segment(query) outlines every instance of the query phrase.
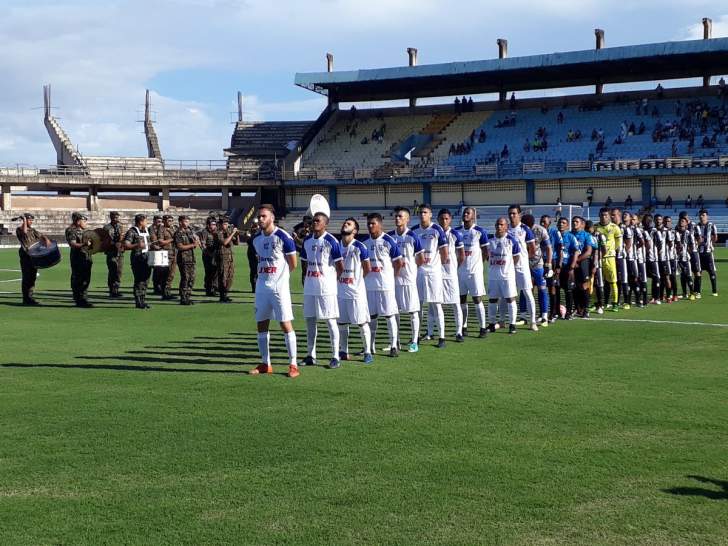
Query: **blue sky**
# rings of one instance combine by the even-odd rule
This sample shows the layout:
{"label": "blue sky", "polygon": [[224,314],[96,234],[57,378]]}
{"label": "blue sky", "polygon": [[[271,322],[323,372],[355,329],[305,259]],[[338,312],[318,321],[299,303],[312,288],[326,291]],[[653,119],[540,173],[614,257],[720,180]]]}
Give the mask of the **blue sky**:
{"label": "blue sky", "polygon": [[88,155],[145,155],[145,142],[138,121],[146,88],[151,89],[162,153],[169,159],[221,159],[230,138],[237,89],[244,92],[246,118],[263,120],[314,119],[324,106],[323,98],[293,86],[294,73],[325,70],[325,52],[334,52],[336,70],[405,65],[407,46],[418,47],[420,64],[496,57],[496,38],[507,37],[511,56],[591,48],[594,44],[593,28],[605,28],[607,47],[702,37],[700,19],[706,15],[714,20],[714,36],[728,36],[728,4],[715,1],[646,0],[620,3],[591,0],[490,1],[312,0],[306,2],[247,0],[125,0],[110,2],[82,0],[3,0],[3,16],[0,20],[0,43],[5,44],[0,64],[0,165],[15,164],[47,165],[54,162],[54,153],[42,123],[42,84],[52,83],[55,113],[80,151]]}

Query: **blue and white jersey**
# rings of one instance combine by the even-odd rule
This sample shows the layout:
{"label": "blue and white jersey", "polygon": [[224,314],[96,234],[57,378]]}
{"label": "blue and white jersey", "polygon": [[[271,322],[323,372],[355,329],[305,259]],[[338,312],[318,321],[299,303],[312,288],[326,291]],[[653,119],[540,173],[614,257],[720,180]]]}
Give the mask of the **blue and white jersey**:
{"label": "blue and white jersey", "polygon": [[363,279],[363,275],[362,264],[369,261],[369,253],[367,247],[360,241],[353,239],[351,243],[347,245],[342,242],[340,244],[340,254],[343,260],[343,273],[339,276],[338,283],[338,297],[342,299],[357,299],[362,297],[366,297],[366,290]]}
{"label": "blue and white jersey", "polygon": [[569,266],[573,256],[581,251],[581,247],[579,242],[574,235],[574,234],[569,231],[560,232],[561,238],[559,249],[561,253],[561,266]]}
{"label": "blue and white jersey", "polygon": [[335,263],[342,260],[340,249],[340,244],[331,234],[324,232],[319,238],[312,234],[304,239],[300,253],[301,260],[306,262],[306,274],[304,280],[304,295],[313,296],[328,296],[337,294],[337,274]]}
{"label": "blue and white jersey", "polygon": [[416,256],[423,252],[422,246],[420,241],[413,231],[407,228],[402,235],[398,234],[396,230],[391,231],[387,234],[394,239],[397,244],[398,248],[403,260],[403,264],[398,275],[394,278],[396,286],[411,286],[416,285],[417,275],[417,269]]}
{"label": "blue and white jersey", "polygon": [[551,248],[551,241],[550,236],[546,229],[539,225],[534,225],[532,229],[536,244],[535,252],[533,258],[529,258],[529,265],[532,270],[540,269],[544,269],[544,256],[547,254],[548,248]]}
{"label": "blue and white jersey", "polygon": [[594,251],[595,246],[592,242],[592,236],[584,230],[579,230],[575,231],[572,231],[572,236],[573,234],[579,244],[579,248],[580,252],[585,252],[586,248],[592,248],[592,251]]}
{"label": "blue and white jersey", "polygon": [[290,290],[289,282],[290,272],[286,256],[296,254],[295,244],[291,236],[281,228],[276,228],[270,235],[260,232],[252,239],[253,246],[258,259],[256,289],[256,293],[271,292],[276,293]]}
{"label": "blue and white jersey", "polygon": [[446,240],[448,244],[448,251],[449,259],[448,263],[443,264],[443,279],[458,279],[458,268],[457,251],[464,248],[462,237],[458,231],[448,227],[448,231],[444,231]]}
{"label": "blue and white jersey", "polygon": [[713,234],[717,236],[717,229],[714,223],[708,221],[706,224],[698,223],[696,225],[700,235],[700,242],[698,251],[701,253],[711,253],[714,249],[714,245],[712,239]]}
{"label": "blue and white jersey", "polygon": [[558,259],[556,255],[557,250],[561,247],[562,241],[562,236],[558,229],[554,226],[550,226],[548,230],[551,245],[554,255],[553,262],[556,267]]}
{"label": "blue and white jersey", "polygon": [[516,237],[509,233],[501,237],[495,236],[489,239],[488,245],[489,257],[489,281],[499,281],[511,279],[515,279],[515,274],[514,257],[518,255],[520,261],[521,249],[520,244]]}
{"label": "blue and white jersey", "polygon": [[439,249],[449,246],[443,230],[440,225],[432,223],[426,228],[421,226],[416,227],[413,231],[420,240],[423,251],[423,263],[420,267],[420,271],[426,275],[442,275],[441,261]]}
{"label": "blue and white jersey", "polygon": [[520,254],[520,258],[515,267],[516,271],[520,273],[529,272],[529,261],[528,244],[535,242],[535,237],[531,229],[521,222],[520,224],[514,227],[512,226],[508,228],[508,233],[515,237],[519,244]]}
{"label": "blue and white jersey", "polygon": [[465,258],[463,262],[459,267],[460,273],[471,275],[483,275],[483,249],[487,248],[489,239],[485,230],[481,226],[474,225],[469,228],[465,228],[463,224],[456,230],[460,233],[463,242]]}
{"label": "blue and white jersey", "polygon": [[394,292],[394,271],[393,262],[402,258],[396,241],[386,233],[382,233],[377,239],[370,237],[363,242],[368,251],[371,267],[370,273],[365,278],[365,283],[367,291],[389,291]]}

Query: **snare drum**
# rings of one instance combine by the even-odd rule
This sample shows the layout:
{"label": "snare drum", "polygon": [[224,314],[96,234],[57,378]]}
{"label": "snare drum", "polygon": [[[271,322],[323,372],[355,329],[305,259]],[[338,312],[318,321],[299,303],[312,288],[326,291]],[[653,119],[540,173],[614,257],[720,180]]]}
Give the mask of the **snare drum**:
{"label": "snare drum", "polygon": [[61,259],[61,254],[56,241],[51,241],[50,246],[44,246],[42,242],[38,241],[28,248],[27,253],[35,267],[39,269],[43,269],[52,267],[59,263]]}
{"label": "snare drum", "polygon": [[151,251],[147,252],[147,262],[149,266],[154,267],[169,267],[169,255],[167,250],[158,250],[156,251]]}

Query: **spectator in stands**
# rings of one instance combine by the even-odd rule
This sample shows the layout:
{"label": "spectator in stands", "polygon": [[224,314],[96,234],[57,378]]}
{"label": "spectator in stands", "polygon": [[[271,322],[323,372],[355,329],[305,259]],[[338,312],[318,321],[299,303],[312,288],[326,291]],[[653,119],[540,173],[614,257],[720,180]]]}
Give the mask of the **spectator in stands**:
{"label": "spectator in stands", "polygon": [[454,109],[456,113],[460,113],[462,111],[461,109],[461,105],[460,100],[457,96],[454,101]]}
{"label": "spectator in stands", "polygon": [[524,143],[523,147],[523,151],[527,153],[530,152],[530,144],[528,138],[527,138]]}
{"label": "spectator in stands", "polygon": [[641,135],[645,133],[646,129],[644,122],[641,122],[637,132],[638,135]]}
{"label": "spectator in stands", "polygon": [[471,96],[468,100],[468,110],[469,112],[473,112],[474,110],[474,102]]}
{"label": "spectator in stands", "polygon": [[642,101],[643,115],[648,115],[648,100],[647,98],[643,98]]}
{"label": "spectator in stands", "polygon": [[631,196],[631,195],[628,194],[627,198],[625,200],[624,205],[625,209],[630,209],[633,205],[633,200]]}
{"label": "spectator in stands", "polygon": [[557,116],[557,123],[559,124],[563,124],[564,120],[564,116],[563,112],[560,111]]}
{"label": "spectator in stands", "polygon": [[486,134],[484,130],[484,129],[481,128],[478,140],[479,143],[484,143],[486,140]]}
{"label": "spectator in stands", "polygon": [[669,193],[667,197],[665,200],[665,208],[669,208],[668,209],[673,207],[673,200],[670,194]]}
{"label": "spectator in stands", "polygon": [[728,207],[728,197],[726,197],[725,204],[726,207]]}
{"label": "spectator in stands", "polygon": [[509,157],[509,150],[507,144],[505,144],[502,150],[500,155],[501,159],[506,159],[506,161]]}
{"label": "spectator in stands", "polygon": [[588,206],[591,206],[593,201],[594,193],[593,187],[589,186],[586,191]]}
{"label": "spectator in stands", "polygon": [[611,206],[613,202],[611,196],[608,196],[605,202],[605,207],[611,207]]}
{"label": "spectator in stands", "polygon": [[657,86],[656,88],[657,96],[658,99],[662,99],[664,95],[664,89],[660,82]]}
{"label": "spectator in stands", "polygon": [[678,153],[677,142],[676,140],[673,140],[671,148],[671,153],[672,157],[677,157]]}
{"label": "spectator in stands", "polygon": [[703,209],[704,207],[704,201],[703,196],[704,195],[700,194],[697,199],[696,202],[696,207],[699,209]]}
{"label": "spectator in stands", "polygon": [[603,139],[599,139],[599,140],[596,147],[596,152],[599,157],[604,151],[605,149],[604,141]]}
{"label": "spectator in stands", "polygon": [[685,201],[685,208],[687,209],[691,209],[693,205],[692,197],[689,193]]}
{"label": "spectator in stands", "polygon": [[352,120],[356,119],[357,111],[355,105],[352,105],[350,111],[350,115]]}
{"label": "spectator in stands", "polygon": [[511,110],[515,110],[516,106],[516,100],[515,93],[512,93],[512,94],[510,98],[510,106]]}
{"label": "spectator in stands", "polygon": [[557,197],[556,201],[556,205],[554,209],[555,215],[557,221],[561,218],[562,214],[562,205],[561,198]]}
{"label": "spectator in stands", "polygon": [[591,141],[596,141],[599,139],[599,135],[597,130],[595,129],[593,129],[591,135]]}

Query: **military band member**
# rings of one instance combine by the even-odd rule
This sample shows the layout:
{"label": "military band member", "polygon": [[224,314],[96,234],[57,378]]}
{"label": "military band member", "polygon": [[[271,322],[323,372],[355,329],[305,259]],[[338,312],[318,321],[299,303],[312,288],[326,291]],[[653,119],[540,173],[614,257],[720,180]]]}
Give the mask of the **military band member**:
{"label": "military band member", "polygon": [[19,253],[20,265],[22,276],[21,286],[23,301],[23,305],[39,305],[39,303],[33,296],[35,284],[37,276],[37,269],[28,254],[28,248],[39,241],[43,241],[44,246],[49,246],[51,243],[47,236],[43,235],[32,226],[34,219],[33,214],[25,213],[18,218],[21,222],[19,226],[16,230],[16,235],[20,243]]}
{"label": "military band member", "polygon": [[258,259],[253,242],[253,240],[259,232],[258,224],[256,219],[254,224],[250,231],[241,238],[241,242],[247,242],[247,247],[246,254],[249,266],[249,280],[251,288],[251,292],[255,293],[258,276]]}
{"label": "military band member", "polygon": [[192,290],[194,285],[195,275],[195,258],[194,249],[200,247],[200,239],[189,226],[189,216],[183,215],[179,217],[179,227],[174,236],[174,242],[177,253],[176,261],[180,272],[180,277],[179,292],[181,305],[192,305],[195,303],[191,299]]}
{"label": "military band member", "polygon": [[89,251],[92,245],[91,239],[84,241],[83,233],[86,229],[87,217],[83,214],[75,211],[72,215],[72,224],[65,230],[65,236],[70,248],[71,278],[71,287],[75,304],[79,307],[84,308],[90,308],[94,306],[87,299],[87,293],[90,282],[92,267],[92,259]]}
{"label": "military band member", "polygon": [[229,303],[233,301],[228,295],[231,290],[234,277],[234,267],[233,246],[239,245],[239,233],[237,227],[231,226],[228,216],[222,216],[220,220],[220,225],[216,234],[216,241],[215,246],[218,277],[218,282],[219,298],[221,303]]}
{"label": "military band member", "polygon": [[[164,250],[157,242],[161,237],[161,231],[163,228],[163,218],[160,214],[153,217],[152,225],[148,227],[150,246],[150,250]],[[152,277],[153,291],[155,295],[163,295],[165,282],[166,278],[167,268],[153,267],[151,273]]]}
{"label": "military band member", "polygon": [[106,251],[106,261],[108,272],[107,281],[110,298],[118,298],[122,296],[120,290],[123,267],[123,256],[124,248],[122,226],[120,222],[120,214],[115,211],[110,213],[110,222],[104,226],[104,230],[108,233],[112,243],[112,248]]}
{"label": "military band member", "polygon": [[204,283],[205,291],[207,296],[214,296],[218,295],[218,266],[216,258],[215,245],[215,241],[217,229],[217,222],[215,218],[211,216],[206,219],[206,227],[200,234],[200,242],[202,250],[202,258],[204,269]]}
{"label": "military band member", "polygon": [[168,252],[168,266],[154,266],[152,274],[153,281],[155,288],[155,294],[157,285],[162,293],[162,300],[172,300],[176,298],[171,293],[171,288],[174,277],[174,270],[176,262],[176,253],[174,249],[174,234],[173,217],[165,214],[162,218],[162,224],[151,230],[150,235],[153,250],[163,250]]}
{"label": "military band member", "polygon": [[137,214],[134,219],[134,226],[127,231],[124,237],[125,249],[131,251],[130,263],[134,278],[134,289],[133,287],[136,308],[141,309],[149,309],[150,307],[146,302],[147,283],[151,274],[151,268],[148,264],[147,258],[147,254],[150,248],[150,234],[146,226],[147,219],[144,214]]}

